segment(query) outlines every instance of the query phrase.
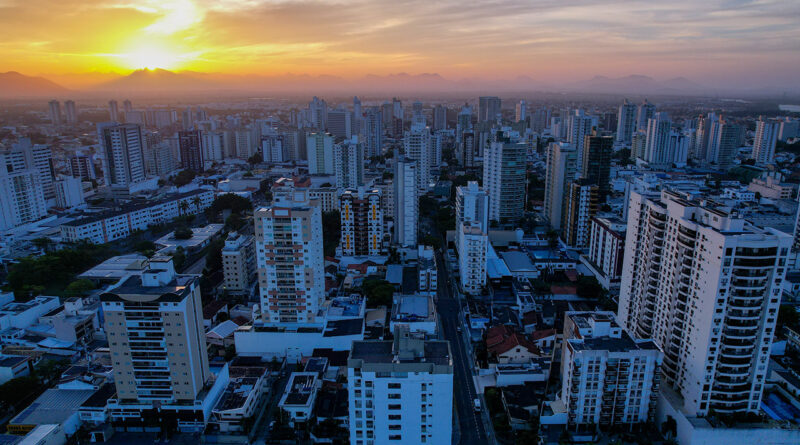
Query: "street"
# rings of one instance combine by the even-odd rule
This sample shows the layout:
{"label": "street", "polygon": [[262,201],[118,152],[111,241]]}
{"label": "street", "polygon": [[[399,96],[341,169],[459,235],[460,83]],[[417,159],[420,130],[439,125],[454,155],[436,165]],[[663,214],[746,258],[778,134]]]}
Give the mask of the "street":
{"label": "street", "polygon": [[439,250],[437,254],[438,274],[438,297],[436,303],[437,311],[440,317],[442,328],[446,339],[450,341],[450,345],[453,356],[454,374],[454,393],[460,432],[460,444],[484,444],[488,443],[487,437],[481,417],[481,413],[475,413],[473,400],[477,397],[471,370],[473,366],[466,351],[465,346],[457,329],[460,323],[459,314],[460,308],[458,303],[449,290],[450,278],[444,263],[445,259]]}

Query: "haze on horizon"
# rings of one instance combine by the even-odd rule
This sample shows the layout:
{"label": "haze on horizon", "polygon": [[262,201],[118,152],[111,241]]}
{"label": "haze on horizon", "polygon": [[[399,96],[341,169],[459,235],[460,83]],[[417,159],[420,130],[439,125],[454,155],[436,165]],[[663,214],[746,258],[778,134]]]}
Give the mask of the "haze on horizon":
{"label": "haze on horizon", "polygon": [[126,74],[145,67],[229,74],[280,75],[286,73],[338,76],[351,79],[370,74],[436,73],[451,79],[475,78],[497,80],[526,76],[543,83],[575,82],[599,75],[614,77],[641,74],[663,79],[683,76],[702,84],[728,88],[795,87],[800,65],[800,2],[791,0],[629,1],[565,0],[501,0],[486,2],[399,0],[394,1],[342,0],[160,0],[0,0],[0,70],[46,77],[68,87],[84,85],[109,73]]}

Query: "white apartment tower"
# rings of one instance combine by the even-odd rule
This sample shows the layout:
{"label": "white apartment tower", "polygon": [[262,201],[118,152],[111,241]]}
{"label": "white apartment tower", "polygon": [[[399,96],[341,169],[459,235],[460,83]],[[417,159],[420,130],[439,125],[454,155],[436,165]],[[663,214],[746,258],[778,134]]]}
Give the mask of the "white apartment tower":
{"label": "white apartment tower", "polygon": [[338,189],[351,188],[357,188],[364,184],[363,174],[364,166],[364,148],[363,144],[359,143],[357,136],[353,138],[334,145],[334,153],[336,185]]}
{"label": "white apartment tower", "polygon": [[594,433],[598,427],[605,430],[611,427],[627,427],[632,429],[654,421],[657,401],[660,390],[660,366],[662,362],[662,353],[651,339],[634,339],[618,325],[612,312],[577,312],[567,311],[565,315],[561,367],[562,382],[560,394],[561,400],[568,409],[567,429],[580,433]]}
{"label": "white apartment tower", "polygon": [[49,102],[48,115],[49,119],[53,125],[61,125],[61,111],[60,102],[57,100],[52,100]]}
{"label": "white apartment tower", "polygon": [[35,169],[24,166],[18,167],[10,158],[9,153],[0,153],[0,193],[0,229],[4,230],[38,220],[47,215],[47,206],[39,176],[39,172]]}
{"label": "white apartment tower", "polygon": [[518,122],[527,120],[528,116],[528,108],[527,104],[525,100],[521,100],[516,104],[515,115],[515,120]]}
{"label": "white apartment tower", "polygon": [[418,226],[419,209],[418,190],[417,185],[418,165],[416,161],[406,158],[401,158],[396,161],[393,180],[394,190],[394,219],[395,243],[399,244],[404,247],[416,247]]}
{"label": "white apartment tower", "polygon": [[431,444],[450,444],[452,439],[453,383],[453,364],[449,342],[438,340],[424,340],[411,337],[406,329],[396,330],[393,341],[354,341],[348,358],[347,371],[349,410],[350,443],[354,445],[408,443]]}
{"label": "white apartment tower", "polygon": [[568,124],[567,142],[568,142],[575,147],[578,155],[578,165],[582,165],[585,147],[584,146],[586,136],[591,136],[594,121],[592,117],[585,114],[583,110],[579,109],[574,111],[569,115]]}
{"label": "white apartment tower", "polygon": [[616,141],[626,144],[631,144],[633,134],[636,129],[636,105],[625,99],[623,103],[619,108],[616,135]]}
{"label": "white apartment tower", "polygon": [[68,100],[64,102],[65,106],[65,113],[66,123],[72,125],[76,124],[78,120],[78,115],[75,102],[72,100]]}
{"label": "white apartment tower", "polygon": [[418,170],[417,175],[417,187],[421,194],[427,192],[430,181],[430,170],[432,150],[431,147],[431,136],[429,128],[423,125],[415,124],[405,133],[404,142],[404,155],[408,158],[416,161]]}
{"label": "white apartment tower", "polygon": [[491,96],[483,96],[479,98],[478,113],[478,123],[487,122],[495,122],[501,115],[501,100],[499,97]]}
{"label": "white apartment tower", "polygon": [[706,415],[711,409],[724,413],[758,411],[767,370],[767,364],[780,302],[781,286],[787,267],[786,260],[792,241],[790,236],[770,228],[763,229],[753,226],[711,201],[691,200],[681,193],[664,190],[658,198],[649,199],[637,192],[631,192],[618,313],[619,322],[636,338],[652,338],[664,353],[662,372],[665,380],[683,399],[683,411],[690,415]]}
{"label": "white apartment tower", "polygon": [[636,123],[636,130],[646,130],[648,123],[649,119],[655,115],[656,109],[656,105],[649,103],[646,98],[637,108]]}
{"label": "white apartment tower", "polygon": [[321,210],[318,201],[308,199],[307,190],[295,189],[284,194],[276,194],[273,206],[258,208],[255,212],[255,229],[258,278],[262,315],[265,324],[291,324],[315,322],[324,294],[324,265]]}
{"label": "white apartment tower", "polygon": [[773,160],[778,137],[779,123],[768,121],[765,117],[761,116],[757,122],[752,155],[757,164],[763,165],[770,164]]}
{"label": "white apartment tower", "polygon": [[486,277],[488,238],[487,232],[481,230],[480,223],[476,221],[472,221],[460,225],[458,228],[459,263],[460,281],[462,291],[471,295],[477,295],[481,293],[486,283]]}
{"label": "white apartment tower", "polygon": [[335,174],[334,161],[334,139],[331,134],[318,132],[316,133],[311,133],[307,135],[306,146],[308,157],[309,174],[321,174],[330,175]]}
{"label": "white apartment tower", "polygon": [[545,183],[544,212],[549,221],[551,229],[557,230],[561,229],[564,209],[564,197],[570,183],[574,180],[578,170],[577,153],[573,145],[566,143],[551,143],[548,147],[546,176]]}
{"label": "white apartment tower", "polygon": [[461,226],[473,222],[478,222],[480,228],[484,233],[488,233],[489,225],[489,198],[486,192],[478,186],[477,181],[469,181],[467,186],[461,186],[456,188],[456,250],[461,256],[460,239]]}
{"label": "white apartment tower", "polygon": [[523,216],[526,189],[527,147],[524,143],[511,143],[507,141],[498,141],[490,144],[484,155],[483,185],[489,197],[489,219],[500,222],[515,221]]}
{"label": "white apartment tower", "polygon": [[106,184],[114,190],[118,190],[122,192],[129,192],[132,185],[142,182],[146,179],[145,173],[144,148],[141,126],[134,124],[118,124],[112,123],[98,125],[98,131],[104,152],[104,167]]}

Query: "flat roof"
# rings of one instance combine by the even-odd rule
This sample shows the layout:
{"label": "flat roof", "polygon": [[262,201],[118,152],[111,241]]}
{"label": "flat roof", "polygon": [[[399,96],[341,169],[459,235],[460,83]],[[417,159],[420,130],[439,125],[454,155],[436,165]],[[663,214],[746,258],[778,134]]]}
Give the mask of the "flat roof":
{"label": "flat roof", "polygon": [[52,424],[61,424],[73,414],[77,411],[79,407],[91,397],[96,391],[92,389],[88,390],[71,390],[51,388],[47,390],[29,406],[13,418],[9,423],[11,425],[29,425]]}
{"label": "flat roof", "polygon": [[101,301],[130,301],[123,297],[127,295],[148,295],[156,297],[149,302],[158,301],[165,301],[175,302],[183,300],[190,291],[190,285],[199,277],[186,275],[178,275],[169,283],[165,285],[151,287],[142,285],[142,277],[138,275],[134,275],[127,278],[117,287],[100,295]]}
{"label": "flat roof", "polygon": [[85,216],[75,220],[67,222],[61,225],[68,226],[80,226],[92,223],[113,217],[129,213],[134,211],[152,207],[168,202],[174,201],[207,193],[213,193],[213,191],[202,189],[197,189],[187,192],[171,194],[159,199],[148,199],[127,203],[115,209]]}

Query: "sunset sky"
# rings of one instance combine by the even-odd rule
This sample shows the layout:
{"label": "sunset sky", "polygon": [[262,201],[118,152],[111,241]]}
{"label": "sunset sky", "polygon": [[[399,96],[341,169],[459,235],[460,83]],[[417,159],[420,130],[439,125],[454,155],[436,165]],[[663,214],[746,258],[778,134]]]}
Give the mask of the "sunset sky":
{"label": "sunset sky", "polygon": [[366,74],[413,73],[438,73],[449,78],[508,78],[524,75],[541,81],[580,80],[598,75],[617,76],[643,74],[662,79],[681,75],[702,83],[781,85],[795,82],[800,72],[800,0],[660,1],[526,0],[469,1],[461,0],[328,1],[260,0],[0,0],[0,71],[16,70],[29,75],[55,76],[96,71],[126,73],[142,67],[248,74],[306,73],[356,77]]}

